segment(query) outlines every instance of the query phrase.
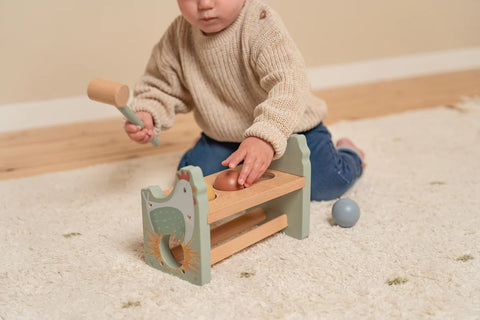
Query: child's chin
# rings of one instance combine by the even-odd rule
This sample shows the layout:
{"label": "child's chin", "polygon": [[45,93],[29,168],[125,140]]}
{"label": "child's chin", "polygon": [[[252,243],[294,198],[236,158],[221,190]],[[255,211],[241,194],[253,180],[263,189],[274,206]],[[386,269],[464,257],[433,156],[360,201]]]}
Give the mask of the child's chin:
{"label": "child's chin", "polygon": [[217,33],[222,31],[224,28],[225,27],[217,26],[212,26],[210,27],[204,27],[200,28],[203,33],[207,35],[213,35]]}

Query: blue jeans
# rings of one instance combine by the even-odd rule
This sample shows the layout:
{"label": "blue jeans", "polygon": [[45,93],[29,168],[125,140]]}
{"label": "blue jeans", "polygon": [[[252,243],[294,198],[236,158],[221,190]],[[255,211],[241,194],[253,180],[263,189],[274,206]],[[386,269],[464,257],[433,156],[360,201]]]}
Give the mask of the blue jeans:
{"label": "blue jeans", "polygon": [[[339,197],[345,193],[355,182],[362,174],[362,160],[356,151],[347,147],[335,148],[331,138],[331,134],[321,122],[319,125],[308,131],[300,133],[305,135],[308,146],[311,152],[310,158],[311,164],[311,199],[319,201],[324,200],[331,200]],[[180,161],[178,168],[190,165],[199,166],[202,170],[204,177],[227,168],[220,164],[224,160],[239,147],[240,143],[222,142],[214,140],[202,133],[200,138],[193,148],[189,150],[185,153]]]}

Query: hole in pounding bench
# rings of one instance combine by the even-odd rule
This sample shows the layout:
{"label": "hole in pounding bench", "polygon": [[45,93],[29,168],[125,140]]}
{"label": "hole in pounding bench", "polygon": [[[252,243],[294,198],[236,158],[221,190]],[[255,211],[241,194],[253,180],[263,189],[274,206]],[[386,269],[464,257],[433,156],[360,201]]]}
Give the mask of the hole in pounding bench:
{"label": "hole in pounding bench", "polygon": [[275,174],[269,171],[267,171],[256,181],[260,181],[269,180],[275,177]]}
{"label": "hole in pounding bench", "polygon": [[184,251],[179,240],[174,237],[170,236],[169,239],[169,248],[172,255],[176,262],[177,262],[178,266],[182,265],[184,261]]}
{"label": "hole in pounding bench", "polygon": [[162,238],[160,245],[160,250],[164,261],[169,267],[174,269],[179,268],[183,264],[184,260],[184,254],[183,249],[179,241],[175,237],[170,235],[167,235]]}

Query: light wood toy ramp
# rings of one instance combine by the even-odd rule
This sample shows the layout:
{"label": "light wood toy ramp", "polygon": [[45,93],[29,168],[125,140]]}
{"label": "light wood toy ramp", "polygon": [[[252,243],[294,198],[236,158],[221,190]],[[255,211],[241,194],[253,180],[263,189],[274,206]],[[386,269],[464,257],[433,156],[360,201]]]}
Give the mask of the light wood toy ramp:
{"label": "light wood toy ramp", "polygon": [[[207,284],[211,279],[211,266],[218,262],[275,233],[283,230],[288,235],[301,240],[308,237],[310,213],[310,154],[304,135],[293,135],[288,140],[287,149],[283,158],[273,161],[268,171],[270,179],[260,180],[254,183],[251,187],[236,191],[220,191],[215,189],[216,198],[208,202],[206,181],[212,185],[218,173],[208,176],[204,178],[200,168],[191,166],[184,167],[177,172],[173,190],[167,195],[156,185],[141,190],[145,258],[146,264],[198,285]],[[233,219],[231,216],[246,212]],[[211,230],[213,223],[220,225]]]}

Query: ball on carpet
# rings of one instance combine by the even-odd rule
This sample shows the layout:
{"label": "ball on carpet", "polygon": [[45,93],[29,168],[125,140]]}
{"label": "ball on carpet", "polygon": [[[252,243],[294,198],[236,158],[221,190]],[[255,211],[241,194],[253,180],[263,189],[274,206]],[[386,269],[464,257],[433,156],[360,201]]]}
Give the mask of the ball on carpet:
{"label": "ball on carpet", "polygon": [[344,198],[336,201],[332,208],[332,216],[335,222],[340,226],[345,228],[349,228],[354,226],[359,219],[360,215],[360,208],[356,202],[348,198]]}

